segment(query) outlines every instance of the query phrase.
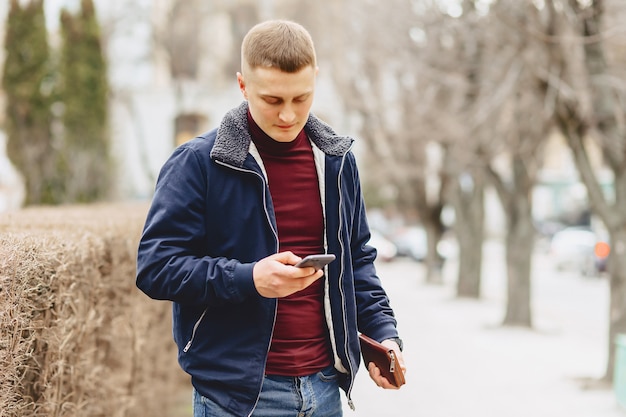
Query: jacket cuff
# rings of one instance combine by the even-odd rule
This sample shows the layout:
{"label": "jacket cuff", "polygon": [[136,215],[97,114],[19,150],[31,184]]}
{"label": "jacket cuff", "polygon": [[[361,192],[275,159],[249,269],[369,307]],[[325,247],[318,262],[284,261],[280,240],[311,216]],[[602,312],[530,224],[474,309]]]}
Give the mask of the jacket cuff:
{"label": "jacket cuff", "polygon": [[233,271],[233,283],[236,290],[239,293],[242,300],[250,296],[255,295],[259,295],[254,284],[253,275],[253,269],[256,263],[257,262],[252,263],[240,263],[236,265]]}
{"label": "jacket cuff", "polygon": [[389,323],[385,325],[378,327],[370,334],[365,333],[367,336],[380,342],[388,339],[392,339],[399,338],[399,335],[397,329],[393,323]]}

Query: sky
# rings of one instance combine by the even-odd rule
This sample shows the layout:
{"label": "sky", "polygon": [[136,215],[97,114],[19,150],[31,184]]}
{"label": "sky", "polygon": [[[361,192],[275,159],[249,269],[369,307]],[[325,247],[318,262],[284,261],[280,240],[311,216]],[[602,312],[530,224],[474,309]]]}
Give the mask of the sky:
{"label": "sky", "polygon": [[[46,17],[47,25],[50,30],[57,30],[59,23],[59,18],[60,12],[63,7],[67,8],[69,10],[73,11],[77,10],[80,4],[80,0],[44,0],[44,6]],[[99,8],[103,2],[96,0],[96,5],[97,3]]]}

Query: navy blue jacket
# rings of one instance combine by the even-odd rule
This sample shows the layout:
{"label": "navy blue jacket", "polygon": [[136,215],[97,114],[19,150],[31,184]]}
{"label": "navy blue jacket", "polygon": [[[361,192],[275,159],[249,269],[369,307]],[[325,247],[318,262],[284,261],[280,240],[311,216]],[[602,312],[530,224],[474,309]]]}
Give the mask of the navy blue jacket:
{"label": "navy blue jacket", "polygon": [[[196,390],[237,415],[246,416],[251,414],[259,396],[277,308],[277,300],[260,296],[254,286],[252,273],[255,262],[278,251],[278,239],[274,211],[262,163],[251,141],[247,123],[247,101],[225,115],[219,128],[179,146],[162,168],[140,242],[137,263],[137,286],[151,298],[173,301],[173,331],[180,365],[191,377]],[[305,130],[313,145],[325,217],[325,243],[327,251],[338,258],[328,266],[325,293],[325,311],[337,368],[348,399],[360,361],[357,329],[379,341],[397,336],[396,321],[374,267],[376,250],[367,244],[370,237],[355,158],[351,151],[352,139],[336,135],[329,126],[310,114]]]}

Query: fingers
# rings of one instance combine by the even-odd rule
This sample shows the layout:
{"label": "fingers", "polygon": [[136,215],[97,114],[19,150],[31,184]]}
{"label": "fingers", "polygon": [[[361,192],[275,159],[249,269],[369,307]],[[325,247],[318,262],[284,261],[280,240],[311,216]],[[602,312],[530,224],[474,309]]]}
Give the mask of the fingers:
{"label": "fingers", "polygon": [[290,252],[282,252],[267,257],[257,262],[253,269],[253,280],[258,293],[267,298],[276,298],[285,297],[306,288],[322,276],[324,271],[316,271],[313,267],[299,268],[293,267],[301,258]]}
{"label": "fingers", "polygon": [[[285,251],[267,257],[266,260],[271,260],[282,264],[288,266],[292,266],[296,264],[302,260],[302,258],[294,254],[290,251]],[[307,277],[315,274],[316,269],[312,267],[301,267],[291,271],[295,278],[300,278]]]}
{"label": "fingers", "polygon": [[397,344],[395,340],[391,339],[387,339],[382,342],[381,343],[385,346],[393,350],[398,361],[398,363],[403,373],[406,373],[406,368],[404,360],[403,353],[400,349],[399,345]]}
{"label": "fingers", "polygon": [[[385,377],[381,375],[380,369],[371,361],[368,365],[368,369],[370,377],[374,381],[376,385],[384,389],[389,389],[398,390],[398,387],[390,383]],[[404,367],[402,372],[405,372]]]}

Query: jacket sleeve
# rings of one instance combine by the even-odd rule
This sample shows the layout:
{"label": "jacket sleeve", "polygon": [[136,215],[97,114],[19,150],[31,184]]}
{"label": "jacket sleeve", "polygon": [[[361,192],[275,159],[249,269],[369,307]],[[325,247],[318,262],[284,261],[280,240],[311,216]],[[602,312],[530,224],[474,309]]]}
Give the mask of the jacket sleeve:
{"label": "jacket sleeve", "polygon": [[252,279],[253,263],[242,263],[236,260],[207,256],[206,243],[205,211],[207,190],[207,165],[200,160],[193,148],[183,145],[177,149],[163,166],[160,173],[138,248],[136,286],[152,298],[175,301],[180,303],[206,305],[230,302],[240,302],[252,295],[258,295]]}
{"label": "jacket sleeve", "polygon": [[354,211],[352,220],[351,243],[351,249],[355,291],[357,306],[357,320],[359,331],[376,340],[380,341],[398,336],[396,319],[387,295],[377,274],[374,263],[377,254],[376,249],[368,244],[370,233],[356,164],[353,159],[352,176],[354,196]]}

